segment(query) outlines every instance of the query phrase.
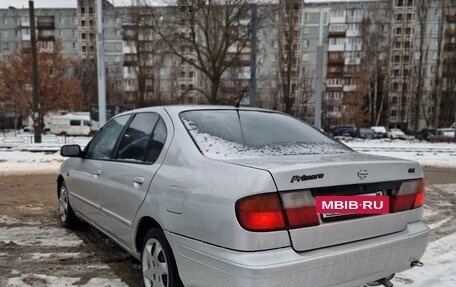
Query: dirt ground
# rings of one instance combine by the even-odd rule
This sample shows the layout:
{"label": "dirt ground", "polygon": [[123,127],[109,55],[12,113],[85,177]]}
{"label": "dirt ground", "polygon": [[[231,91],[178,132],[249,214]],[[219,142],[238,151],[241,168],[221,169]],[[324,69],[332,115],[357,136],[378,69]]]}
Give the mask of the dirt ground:
{"label": "dirt ground", "polygon": [[[141,286],[141,281],[138,262],[97,231],[87,226],[79,230],[67,231],[60,226],[58,215],[58,204],[56,194],[56,175],[35,175],[33,176],[18,176],[0,177],[0,286],[106,286]],[[425,177],[428,183],[426,222],[430,224],[438,225],[442,222],[455,222],[456,206],[456,191],[449,192],[443,189],[443,185],[456,184],[456,169],[425,169]],[[433,230],[432,241],[448,234],[456,233],[456,224],[441,224],[442,226]]]}

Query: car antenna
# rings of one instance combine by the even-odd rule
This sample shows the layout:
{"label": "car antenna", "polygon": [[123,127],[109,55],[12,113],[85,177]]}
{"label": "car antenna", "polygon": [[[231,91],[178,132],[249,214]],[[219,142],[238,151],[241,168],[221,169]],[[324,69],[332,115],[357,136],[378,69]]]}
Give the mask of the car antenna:
{"label": "car antenna", "polygon": [[241,92],[239,96],[238,100],[234,107],[237,108],[241,107],[240,106],[240,103],[244,96],[247,90],[247,87],[245,87]]}

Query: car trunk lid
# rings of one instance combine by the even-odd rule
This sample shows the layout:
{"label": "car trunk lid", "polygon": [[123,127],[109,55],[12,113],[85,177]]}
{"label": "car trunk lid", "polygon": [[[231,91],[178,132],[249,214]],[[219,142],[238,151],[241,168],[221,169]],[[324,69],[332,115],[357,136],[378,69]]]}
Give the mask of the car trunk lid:
{"label": "car trunk lid", "polygon": [[[345,154],[292,156],[242,159],[228,159],[230,163],[266,170],[270,172],[283,199],[286,194],[292,192],[307,193],[314,198],[320,195],[332,195],[389,194],[395,189],[399,188],[403,181],[421,178],[422,174],[419,164],[415,162],[350,152]],[[345,216],[325,217],[319,214],[320,224],[316,226],[299,228],[290,228],[289,232],[292,245],[296,251],[305,251],[374,237],[401,231],[406,228],[409,219],[410,211],[404,211],[391,214],[358,217],[354,218]]]}

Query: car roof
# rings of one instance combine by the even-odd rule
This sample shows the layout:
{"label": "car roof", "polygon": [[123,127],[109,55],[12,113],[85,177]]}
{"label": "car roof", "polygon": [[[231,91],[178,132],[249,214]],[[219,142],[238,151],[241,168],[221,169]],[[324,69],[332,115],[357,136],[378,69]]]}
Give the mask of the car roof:
{"label": "car roof", "polygon": [[237,108],[233,106],[223,105],[165,105],[159,106],[148,107],[137,109],[127,111],[118,115],[123,115],[141,112],[155,112],[159,110],[165,110],[170,113],[174,114],[178,114],[183,111],[202,110],[241,110],[260,111],[269,112],[282,113],[277,111],[267,109],[252,107],[245,106],[241,106]]}

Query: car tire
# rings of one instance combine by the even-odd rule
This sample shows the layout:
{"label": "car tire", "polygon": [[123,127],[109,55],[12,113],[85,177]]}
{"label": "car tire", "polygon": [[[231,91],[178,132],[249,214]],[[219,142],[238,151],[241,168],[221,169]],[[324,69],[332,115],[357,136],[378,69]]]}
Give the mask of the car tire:
{"label": "car tire", "polygon": [[169,244],[162,230],[156,228],[149,230],[144,239],[141,251],[141,268],[143,279],[143,283],[145,287],[154,287],[158,286],[163,287],[184,287],[179,277],[173,253]]}
{"label": "car tire", "polygon": [[67,228],[72,229],[76,228],[80,226],[80,221],[77,217],[72,208],[69,201],[69,197],[68,190],[65,184],[65,182],[60,183],[59,192],[59,209],[60,219],[63,226]]}

